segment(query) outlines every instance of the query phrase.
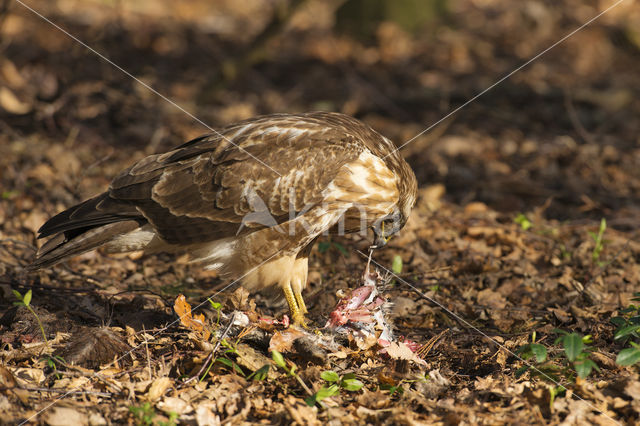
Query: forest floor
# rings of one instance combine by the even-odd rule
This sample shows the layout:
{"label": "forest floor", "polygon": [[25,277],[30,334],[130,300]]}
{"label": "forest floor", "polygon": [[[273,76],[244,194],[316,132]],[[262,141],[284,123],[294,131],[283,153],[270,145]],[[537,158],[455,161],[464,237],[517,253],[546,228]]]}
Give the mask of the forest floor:
{"label": "forest floor", "polygon": [[[624,366],[623,355],[640,359],[638,331],[616,338],[622,329],[640,322],[640,226],[640,7],[628,0],[405,146],[402,151],[419,178],[419,200],[406,227],[386,248],[374,251],[372,264],[383,274],[381,293],[392,304],[384,309],[394,333],[394,347],[384,349],[350,329],[346,334],[322,327],[342,296],[363,283],[368,241],[347,237],[319,241],[310,258],[310,281],[305,293],[312,325],[306,332],[281,324],[286,310],[190,264],[187,256],[87,253],[55,267],[29,274],[24,269],[36,252],[36,231],[51,215],[104,190],[118,172],[144,156],[166,150],[209,130],[14,1],[0,15],[0,400],[1,423],[90,424],[243,424],[423,424],[637,424],[640,411],[640,364]],[[273,2],[115,2],[61,0],[29,2],[32,7],[214,128],[259,114],[327,109],[352,114],[401,145],[611,5],[608,1],[530,2],[451,0],[447,12],[421,31],[407,32],[394,23],[382,23],[365,42],[338,31],[328,2],[304,1],[289,20],[279,22]],[[15,305],[14,291],[32,296],[28,307]],[[176,312],[188,313],[193,306],[193,320],[179,322]],[[269,349],[277,349],[285,359],[278,365]],[[213,350],[215,363],[205,364]]]}

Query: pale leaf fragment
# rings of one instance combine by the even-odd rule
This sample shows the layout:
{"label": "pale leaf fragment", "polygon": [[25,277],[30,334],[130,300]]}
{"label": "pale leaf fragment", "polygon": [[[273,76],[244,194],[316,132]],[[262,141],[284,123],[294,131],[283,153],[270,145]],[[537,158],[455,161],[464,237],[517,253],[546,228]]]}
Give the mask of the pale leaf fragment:
{"label": "pale leaf fragment", "polygon": [[168,389],[172,386],[173,382],[169,377],[161,377],[155,380],[154,380],[149,389],[147,393],[147,397],[149,401],[154,401],[162,397]]}
{"label": "pale leaf fragment", "polygon": [[11,90],[6,87],[0,87],[0,107],[6,111],[12,114],[21,115],[25,114],[31,111],[32,107],[27,103],[23,102],[17,98],[15,94]]}
{"label": "pale leaf fragment", "polygon": [[393,359],[406,360],[414,362],[420,365],[426,366],[426,362],[418,357],[407,345],[402,342],[391,342],[389,346],[386,349],[389,356]]}

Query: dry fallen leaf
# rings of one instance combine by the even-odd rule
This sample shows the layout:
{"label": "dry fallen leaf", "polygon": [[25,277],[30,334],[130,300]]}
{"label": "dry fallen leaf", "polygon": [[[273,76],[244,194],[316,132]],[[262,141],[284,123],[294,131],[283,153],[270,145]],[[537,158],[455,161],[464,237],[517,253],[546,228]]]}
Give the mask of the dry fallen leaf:
{"label": "dry fallen leaf", "polygon": [[451,382],[438,371],[440,370],[432,370],[427,374],[428,380],[424,381],[420,381],[416,383],[416,389],[426,398],[433,399],[438,397],[444,395],[451,390]]}
{"label": "dry fallen leaf", "polygon": [[407,345],[402,342],[391,342],[389,346],[386,349],[386,353],[393,359],[406,360],[415,362],[417,364],[426,366],[426,362],[418,357]]}
{"label": "dry fallen leaf", "polygon": [[215,414],[216,408],[215,403],[211,402],[203,402],[198,405],[196,409],[196,421],[199,426],[217,426],[221,425],[221,421],[219,415]]}
{"label": "dry fallen leaf", "polygon": [[255,311],[255,302],[250,297],[250,293],[246,289],[242,287],[238,287],[229,297],[225,303],[225,308],[226,308],[232,311],[234,310],[245,311]]}
{"label": "dry fallen leaf", "polygon": [[173,382],[169,377],[160,377],[153,382],[150,387],[147,393],[147,397],[150,401],[154,401],[158,399],[163,396],[167,389],[172,386]]}
{"label": "dry fallen leaf", "polygon": [[205,326],[205,317],[203,313],[193,315],[191,311],[191,307],[186,300],[185,296],[181,294],[176,299],[174,303],[174,310],[179,317],[182,325],[189,329],[198,333],[206,340],[210,337],[210,333]]}
{"label": "dry fallen leaf", "polygon": [[270,368],[271,364],[271,360],[260,352],[246,344],[241,343],[236,346],[237,357],[236,361],[238,365],[248,368],[251,371],[255,371],[265,366],[269,367],[268,372],[268,377],[274,379],[278,374],[274,369]]}
{"label": "dry fallen leaf", "polygon": [[289,395],[285,401],[285,407],[290,416],[293,421],[292,424],[301,425],[319,425],[320,423],[317,418],[317,408],[309,406],[299,399],[291,395]]}
{"label": "dry fallen leaf", "polygon": [[0,105],[3,109],[9,113],[13,114],[20,115],[26,114],[32,110],[32,106],[27,103],[23,102],[17,98],[15,94],[9,89],[5,87],[0,87]]}
{"label": "dry fallen leaf", "polygon": [[85,414],[73,408],[67,407],[56,406],[46,413],[45,421],[49,426],[88,425],[88,416]]}
{"label": "dry fallen leaf", "polygon": [[16,381],[13,375],[8,369],[1,365],[0,366],[0,385],[2,388],[11,389],[15,388],[17,385]]}
{"label": "dry fallen leaf", "polygon": [[549,311],[553,312],[553,313],[557,319],[563,323],[567,323],[571,321],[572,318],[568,312],[562,309],[558,308],[548,308]]}
{"label": "dry fallen leaf", "polygon": [[624,392],[633,399],[637,401],[640,400],[640,382],[638,381],[632,381],[630,380],[624,389]]}
{"label": "dry fallen leaf", "polygon": [[4,390],[3,394],[7,394],[10,392],[17,396],[23,404],[27,404],[29,397],[29,393],[27,390],[19,388],[14,376],[9,370],[4,367],[5,366],[0,365],[0,390]]}
{"label": "dry fallen leaf", "polygon": [[36,385],[40,385],[45,379],[45,374],[43,370],[39,368],[33,368],[23,367],[21,368],[17,368],[14,372],[14,376],[16,379],[24,381],[26,384],[31,386]]}
{"label": "dry fallen leaf", "polygon": [[165,397],[162,401],[157,404],[157,408],[169,415],[173,412],[179,415],[185,414],[193,411],[193,407],[186,401],[180,398],[176,397]]}
{"label": "dry fallen leaf", "polygon": [[306,334],[302,331],[294,328],[289,328],[280,332],[276,330],[270,340],[269,347],[269,351],[287,352],[291,351],[292,346],[294,341],[299,338],[303,337]]}
{"label": "dry fallen leaf", "polygon": [[505,308],[507,302],[505,297],[500,293],[488,288],[478,292],[477,297],[477,301],[479,305],[488,307],[496,309],[501,309]]}
{"label": "dry fallen leaf", "polygon": [[2,62],[0,69],[0,76],[6,81],[7,85],[15,89],[23,88],[27,84],[21,73],[17,68],[14,63],[9,60],[5,58]]}

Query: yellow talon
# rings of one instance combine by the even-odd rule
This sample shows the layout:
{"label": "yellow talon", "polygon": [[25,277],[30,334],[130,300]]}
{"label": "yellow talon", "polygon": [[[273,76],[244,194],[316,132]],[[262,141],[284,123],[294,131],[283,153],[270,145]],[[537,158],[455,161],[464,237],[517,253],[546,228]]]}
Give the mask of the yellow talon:
{"label": "yellow talon", "polygon": [[297,317],[294,317],[293,320],[293,324],[296,325],[297,325],[305,329],[309,329],[309,327],[307,323],[307,321],[303,314],[301,314]]}
{"label": "yellow talon", "polygon": [[308,328],[304,314],[307,313],[306,305],[305,304],[300,293],[294,293],[289,282],[285,282],[287,283],[281,284],[285,297],[289,307],[292,319],[294,324],[300,326],[304,328]]}

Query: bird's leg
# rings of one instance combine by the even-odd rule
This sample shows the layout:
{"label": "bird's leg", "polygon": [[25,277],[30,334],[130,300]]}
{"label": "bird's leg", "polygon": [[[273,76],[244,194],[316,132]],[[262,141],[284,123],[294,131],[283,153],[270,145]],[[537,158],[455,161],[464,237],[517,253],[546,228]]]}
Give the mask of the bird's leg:
{"label": "bird's leg", "polygon": [[308,313],[308,310],[302,296],[302,290],[306,287],[308,272],[308,256],[297,257],[294,263],[291,274],[290,284],[298,307],[303,315]]}
{"label": "bird's leg", "polygon": [[[287,280],[281,283],[282,288],[287,302],[289,307],[290,311],[294,324],[302,326],[303,328],[307,328],[306,321],[304,317],[304,313],[306,313],[306,308],[300,294],[294,294],[290,281]],[[297,304],[299,299],[302,303],[302,308]]]}
{"label": "bird's leg", "polygon": [[293,292],[298,305],[298,306],[303,314],[307,314],[308,310],[301,294],[297,289],[294,289]]}

